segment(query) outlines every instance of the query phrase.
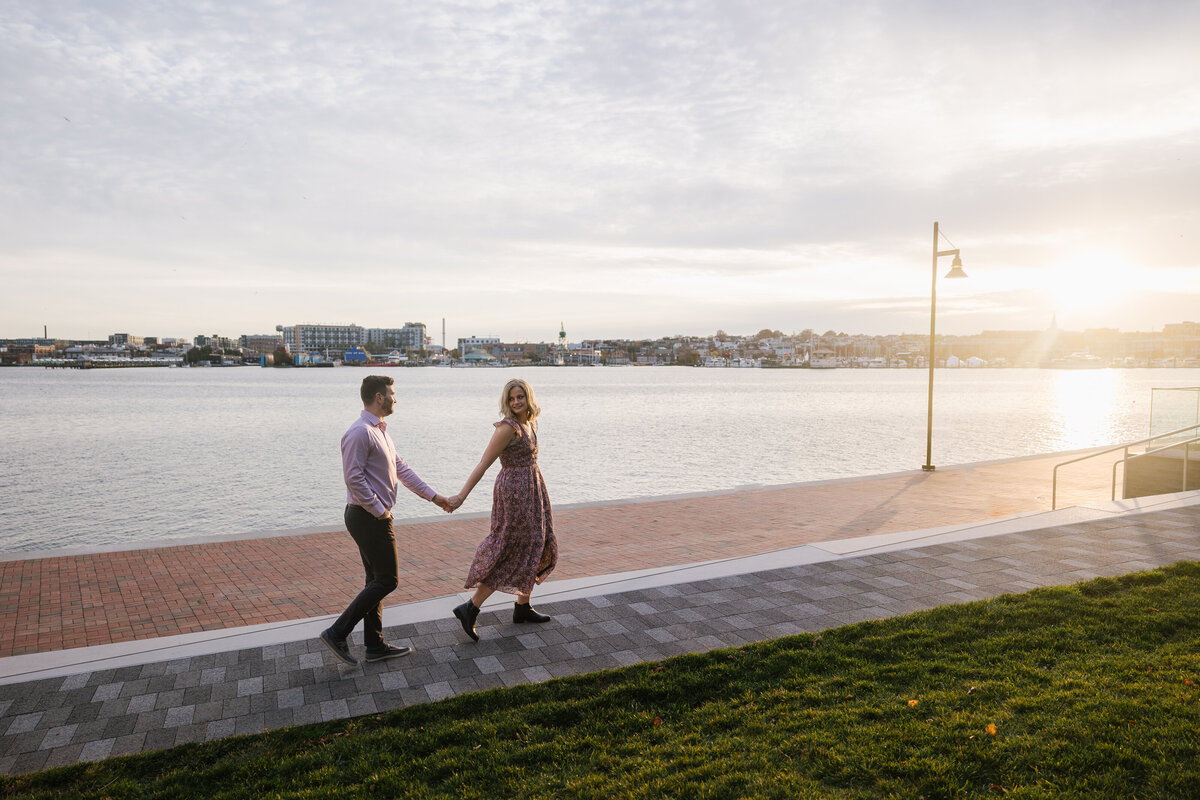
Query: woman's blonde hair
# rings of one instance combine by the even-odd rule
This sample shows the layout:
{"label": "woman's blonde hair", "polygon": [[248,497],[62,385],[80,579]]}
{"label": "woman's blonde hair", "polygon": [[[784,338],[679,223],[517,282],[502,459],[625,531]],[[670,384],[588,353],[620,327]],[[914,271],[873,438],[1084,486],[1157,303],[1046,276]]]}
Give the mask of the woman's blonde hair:
{"label": "woman's blonde hair", "polygon": [[516,419],[509,408],[509,398],[511,390],[516,387],[520,387],[525,392],[528,410],[528,420],[533,421],[540,413],[540,407],[537,405],[532,387],[524,379],[516,378],[509,380],[505,385],[500,400],[500,409],[502,416]]}

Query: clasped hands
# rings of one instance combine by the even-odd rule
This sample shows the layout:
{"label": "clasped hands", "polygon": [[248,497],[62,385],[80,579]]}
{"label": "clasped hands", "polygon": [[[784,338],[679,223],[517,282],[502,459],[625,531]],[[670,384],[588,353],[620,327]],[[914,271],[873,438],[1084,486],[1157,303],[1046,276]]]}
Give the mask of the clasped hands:
{"label": "clasped hands", "polygon": [[436,493],[432,501],[447,513],[451,513],[462,505],[466,498],[457,494],[450,497],[446,497]]}

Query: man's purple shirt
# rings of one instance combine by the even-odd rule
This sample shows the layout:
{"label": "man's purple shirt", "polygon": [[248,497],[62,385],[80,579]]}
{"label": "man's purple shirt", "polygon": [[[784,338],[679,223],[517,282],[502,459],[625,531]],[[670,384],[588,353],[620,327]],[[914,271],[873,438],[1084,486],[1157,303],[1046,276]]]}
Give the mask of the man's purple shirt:
{"label": "man's purple shirt", "polygon": [[347,503],[361,506],[377,517],[384,515],[395,503],[398,482],[424,499],[431,500],[437,495],[404,461],[398,454],[380,419],[364,409],[340,440],[344,478],[347,488]]}

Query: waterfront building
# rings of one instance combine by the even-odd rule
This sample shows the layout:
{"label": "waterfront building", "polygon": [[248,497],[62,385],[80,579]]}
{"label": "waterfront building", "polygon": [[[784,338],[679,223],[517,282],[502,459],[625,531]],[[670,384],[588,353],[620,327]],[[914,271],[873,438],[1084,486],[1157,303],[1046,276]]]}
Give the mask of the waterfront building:
{"label": "waterfront building", "polygon": [[277,325],[276,330],[281,334],[285,348],[292,353],[323,352],[329,350],[341,352],[347,349],[366,344],[365,329],[358,325],[352,323],[345,325],[310,324]]}
{"label": "waterfront building", "polygon": [[65,364],[73,364],[79,366],[162,366],[181,363],[183,354],[166,348],[160,350],[143,347],[120,345],[113,345],[106,343],[88,343],[86,344],[73,344],[43,357],[58,359]]}
{"label": "waterfront building", "polygon": [[490,352],[492,346],[499,345],[501,340],[497,337],[481,337],[471,336],[458,338],[457,350],[463,356],[475,350],[482,350],[485,352]]}
{"label": "waterfront building", "polygon": [[547,356],[548,348],[547,343],[522,343],[501,343],[492,347],[491,352],[497,358],[507,363],[513,363],[529,361],[540,361]]}
{"label": "waterfront building", "polygon": [[418,322],[406,322],[401,328],[365,328],[356,324],[307,324],[277,325],[276,330],[285,348],[293,353],[306,352],[344,351],[351,348],[371,345],[377,349],[398,348],[408,351],[425,349],[427,341],[426,326]]}
{"label": "waterfront building", "polygon": [[611,365],[626,365],[631,363],[629,350],[615,349],[604,356],[604,363]]}
{"label": "waterfront building", "polygon": [[20,366],[33,361],[53,357],[55,351],[53,344],[38,344],[30,343],[26,344],[16,343],[11,343],[0,347],[0,365],[7,366]]}
{"label": "waterfront building", "polygon": [[484,350],[480,349],[476,349],[468,352],[462,357],[462,362],[472,365],[487,365],[495,362],[496,358],[492,355]]}
{"label": "waterfront building", "polygon": [[62,351],[65,358],[77,360],[102,359],[124,358],[133,355],[128,348],[118,345],[88,345],[75,345],[69,346]]}
{"label": "waterfront building", "polygon": [[282,336],[271,334],[248,335],[244,334],[238,338],[238,345],[244,355],[253,355],[257,356],[272,355],[282,344]]}
{"label": "waterfront building", "polygon": [[1186,322],[1165,325],[1162,334],[1163,348],[1163,358],[1186,360],[1195,360],[1200,359],[1200,323]]}
{"label": "waterfront building", "polygon": [[205,335],[201,334],[194,337],[194,343],[196,348],[210,347],[214,350],[230,350],[237,349],[237,345],[233,339],[215,334],[209,335]]}
{"label": "waterfront building", "polygon": [[601,364],[603,353],[590,344],[578,343],[568,344],[567,352],[564,358],[564,364],[572,366],[595,366]]}
{"label": "waterfront building", "polygon": [[[509,364],[532,362],[541,362],[548,359],[553,348],[547,343],[530,343],[526,342],[506,343],[497,341],[469,348],[461,357],[465,360],[482,361],[480,354],[487,355],[489,359]],[[461,343],[466,340],[460,340],[460,349]],[[474,355],[474,359],[468,358]]]}
{"label": "waterfront building", "polygon": [[366,350],[359,346],[355,346],[345,351],[343,355],[344,364],[365,365],[371,361],[371,356]]}
{"label": "waterfront building", "polygon": [[427,342],[426,327],[423,323],[406,322],[402,328],[371,328],[366,330],[366,337],[365,344],[387,347],[399,347],[406,351],[426,349]]}

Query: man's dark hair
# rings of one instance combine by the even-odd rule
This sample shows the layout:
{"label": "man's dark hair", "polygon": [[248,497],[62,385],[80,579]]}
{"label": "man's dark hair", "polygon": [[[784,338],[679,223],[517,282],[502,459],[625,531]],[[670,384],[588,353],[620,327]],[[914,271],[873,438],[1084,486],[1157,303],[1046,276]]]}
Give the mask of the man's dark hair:
{"label": "man's dark hair", "polygon": [[360,395],[364,405],[368,405],[373,401],[376,394],[386,393],[386,387],[393,385],[394,381],[392,377],[388,376],[374,375],[369,375],[363,379],[360,389]]}

